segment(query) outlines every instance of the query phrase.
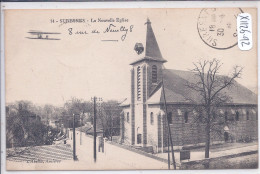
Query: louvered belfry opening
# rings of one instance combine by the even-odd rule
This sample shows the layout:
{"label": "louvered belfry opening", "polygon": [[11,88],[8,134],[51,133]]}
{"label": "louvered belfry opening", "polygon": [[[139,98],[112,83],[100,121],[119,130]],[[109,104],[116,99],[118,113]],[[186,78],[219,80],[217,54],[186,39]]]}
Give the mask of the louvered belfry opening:
{"label": "louvered belfry opening", "polygon": [[158,66],[154,65],[152,67],[152,83],[157,83],[157,67]]}
{"label": "louvered belfry opening", "polygon": [[140,101],[141,97],[141,69],[139,65],[137,68],[137,100]]}

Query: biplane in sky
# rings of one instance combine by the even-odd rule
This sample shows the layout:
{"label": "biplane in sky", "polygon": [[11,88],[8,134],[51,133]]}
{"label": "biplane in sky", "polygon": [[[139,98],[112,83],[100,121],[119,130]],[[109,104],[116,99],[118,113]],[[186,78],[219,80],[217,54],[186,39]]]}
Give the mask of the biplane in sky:
{"label": "biplane in sky", "polygon": [[61,39],[57,38],[50,37],[57,34],[61,34],[62,33],[54,32],[44,32],[33,30],[31,30],[27,33],[29,33],[33,36],[31,37],[27,37],[25,38],[32,39],[36,39],[51,40],[59,40]]}

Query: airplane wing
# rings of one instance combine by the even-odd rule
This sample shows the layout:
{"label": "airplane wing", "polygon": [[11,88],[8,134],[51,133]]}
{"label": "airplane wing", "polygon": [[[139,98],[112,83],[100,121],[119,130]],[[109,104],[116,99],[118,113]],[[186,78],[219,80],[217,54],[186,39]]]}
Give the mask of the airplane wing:
{"label": "airplane wing", "polygon": [[29,37],[25,37],[28,39],[36,39],[49,40],[59,40],[61,39],[55,38],[37,38]]}
{"label": "airplane wing", "polygon": [[30,31],[27,33],[33,34],[31,35],[45,34],[60,34],[62,33],[54,32],[48,32],[34,31]]}

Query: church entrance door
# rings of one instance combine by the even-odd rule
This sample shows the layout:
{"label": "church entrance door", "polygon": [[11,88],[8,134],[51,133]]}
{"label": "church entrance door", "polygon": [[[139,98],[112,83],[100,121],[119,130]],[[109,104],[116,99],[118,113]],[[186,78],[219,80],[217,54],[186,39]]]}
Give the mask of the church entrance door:
{"label": "church entrance door", "polygon": [[141,144],[142,142],[142,134],[137,134],[137,144]]}

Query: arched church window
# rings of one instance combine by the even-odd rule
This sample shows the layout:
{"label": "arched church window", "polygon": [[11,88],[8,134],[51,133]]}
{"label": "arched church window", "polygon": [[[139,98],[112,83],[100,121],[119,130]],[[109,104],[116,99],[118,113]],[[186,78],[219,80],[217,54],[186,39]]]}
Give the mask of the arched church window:
{"label": "arched church window", "polygon": [[228,113],[229,112],[225,111],[225,122],[229,121],[228,120]]}
{"label": "arched church window", "polygon": [[150,122],[153,126],[154,122],[154,119],[153,112],[151,112],[150,115]]}
{"label": "arched church window", "polygon": [[246,113],[246,117],[248,121],[249,119],[249,111],[247,109]]}
{"label": "arched church window", "polygon": [[152,83],[157,83],[157,67],[158,66],[154,65],[152,67]]}
{"label": "arched church window", "polygon": [[239,121],[239,113],[240,112],[236,111],[236,121]]}
{"label": "arched church window", "polygon": [[188,123],[188,112],[185,112],[184,117],[185,124],[186,123]]}
{"label": "arched church window", "polygon": [[127,112],[127,121],[129,124],[129,112]]}
{"label": "arched church window", "polygon": [[137,68],[137,100],[140,100],[141,98],[141,69],[139,65]]}
{"label": "arched church window", "polygon": [[168,115],[168,120],[169,124],[172,124],[172,119],[173,121],[172,116],[172,112],[169,112]]}

